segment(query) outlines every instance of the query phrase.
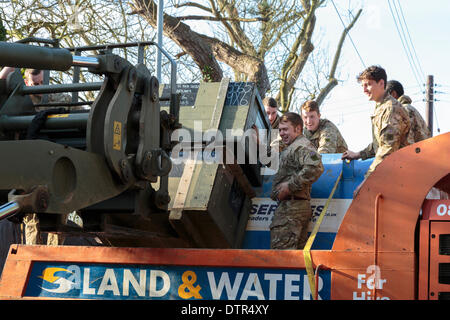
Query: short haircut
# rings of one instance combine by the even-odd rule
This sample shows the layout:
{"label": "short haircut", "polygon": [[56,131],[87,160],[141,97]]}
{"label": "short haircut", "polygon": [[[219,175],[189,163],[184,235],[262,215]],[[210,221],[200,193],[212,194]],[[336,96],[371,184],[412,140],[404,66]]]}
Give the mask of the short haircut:
{"label": "short haircut", "polygon": [[400,97],[404,94],[404,90],[402,85],[399,81],[393,80],[388,80],[386,86],[386,90],[389,94],[393,91],[395,91],[398,95]]}
{"label": "short haircut", "polygon": [[26,69],[25,72],[25,74],[30,75],[34,75],[34,76],[38,75],[43,71],[40,69]]}
{"label": "short haircut", "polygon": [[317,102],[313,100],[308,100],[301,106],[301,110],[305,110],[307,112],[315,111],[319,114],[320,113],[319,108],[319,106]]}
{"label": "short haircut", "polygon": [[301,117],[298,113],[292,112],[286,112],[281,116],[280,123],[286,122],[290,122],[294,127],[296,127],[300,125],[302,130],[303,130],[303,121]]}
{"label": "short haircut", "polygon": [[380,66],[375,65],[367,68],[357,76],[357,81],[360,82],[363,80],[374,80],[378,83],[382,78],[384,81],[384,87],[386,87],[387,77],[386,71]]}
{"label": "short haircut", "polygon": [[263,104],[264,106],[268,106],[273,108],[277,108],[277,103],[275,99],[271,97],[265,97],[263,100]]}

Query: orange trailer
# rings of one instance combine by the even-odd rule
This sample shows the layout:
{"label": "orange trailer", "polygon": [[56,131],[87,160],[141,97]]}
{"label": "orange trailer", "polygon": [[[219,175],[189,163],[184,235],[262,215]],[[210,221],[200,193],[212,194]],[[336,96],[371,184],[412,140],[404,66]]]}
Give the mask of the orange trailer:
{"label": "orange trailer", "polygon": [[61,246],[57,247],[12,245],[5,265],[0,284],[0,296],[4,299],[177,299],[183,300],[216,299],[312,299],[316,297],[320,299],[380,300],[387,299],[449,299],[450,285],[448,274],[450,267],[450,200],[426,199],[431,188],[435,187],[445,192],[450,192],[450,132],[404,148],[394,153],[381,163],[365,182],[347,210],[330,250],[311,250],[312,266],[315,271],[315,290],[310,289],[303,250],[204,249],[80,247]]}

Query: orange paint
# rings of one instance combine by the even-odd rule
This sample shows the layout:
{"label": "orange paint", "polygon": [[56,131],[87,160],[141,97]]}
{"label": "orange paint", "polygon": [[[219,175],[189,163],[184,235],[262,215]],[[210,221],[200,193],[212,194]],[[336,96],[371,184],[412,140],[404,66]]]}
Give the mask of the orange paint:
{"label": "orange paint", "polygon": [[[311,254],[314,268],[321,264],[323,269],[331,269],[331,299],[405,299],[428,298],[426,273],[436,274],[436,263],[427,270],[425,259],[434,259],[435,252],[431,250],[429,258],[425,252],[428,244],[421,241],[425,237],[429,238],[430,233],[444,232],[449,233],[448,221],[437,221],[432,226],[429,219],[420,221],[419,266],[420,272],[416,263],[417,254],[415,237],[421,208],[428,191],[437,184],[446,191],[450,192],[450,133],[446,133],[404,148],[387,157],[367,179],[349,208],[342,222],[331,250],[312,250]],[[22,298],[33,261],[54,261],[80,263],[104,263],[185,266],[279,268],[305,268],[302,250],[244,250],[222,249],[180,249],[83,247],[62,246],[56,247],[12,245],[5,265],[0,285],[0,297],[17,299]],[[443,288],[430,282],[430,293]],[[434,205],[425,203],[424,216],[426,207]]]}

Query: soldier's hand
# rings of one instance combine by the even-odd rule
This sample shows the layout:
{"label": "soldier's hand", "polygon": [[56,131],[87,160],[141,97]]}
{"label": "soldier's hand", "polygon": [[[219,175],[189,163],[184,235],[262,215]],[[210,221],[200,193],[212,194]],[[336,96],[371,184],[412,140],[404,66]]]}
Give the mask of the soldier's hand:
{"label": "soldier's hand", "polygon": [[354,151],[346,150],[342,155],[341,159],[343,160],[347,159],[349,160],[353,160],[361,158],[360,152],[352,152]]}

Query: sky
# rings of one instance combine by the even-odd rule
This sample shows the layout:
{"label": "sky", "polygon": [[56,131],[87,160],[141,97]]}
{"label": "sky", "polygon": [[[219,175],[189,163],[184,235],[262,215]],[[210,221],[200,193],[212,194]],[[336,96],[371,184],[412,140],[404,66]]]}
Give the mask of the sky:
{"label": "sky", "polygon": [[[426,77],[433,74],[435,86],[433,128],[433,136],[450,131],[450,2],[446,0],[430,0],[425,2],[420,0],[367,0],[353,3],[354,13],[363,4],[363,14],[350,32],[355,48],[348,37],[345,41],[340,63],[341,68],[339,85],[335,87],[321,107],[321,116],[335,122],[346,140],[350,150],[359,151],[367,146],[372,140],[370,117],[375,106],[374,102],[368,101],[356,79],[357,75],[369,65],[380,65],[387,71],[388,80],[399,80],[405,89],[405,94],[410,96],[413,101],[412,105],[420,112],[425,120],[426,101],[424,103]],[[331,2],[328,6],[319,10],[317,20],[324,35],[324,40],[330,42],[330,50],[336,46],[343,26]],[[396,25],[388,4],[397,19],[395,7],[402,20],[401,11],[407,26],[401,21],[406,38],[405,47],[409,45],[414,62],[409,62],[397,28],[402,30],[398,20]],[[344,22],[348,25],[349,19],[345,12],[348,7],[348,1],[334,0]]]}

